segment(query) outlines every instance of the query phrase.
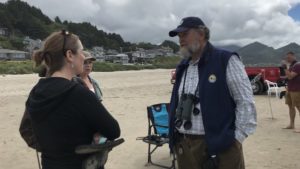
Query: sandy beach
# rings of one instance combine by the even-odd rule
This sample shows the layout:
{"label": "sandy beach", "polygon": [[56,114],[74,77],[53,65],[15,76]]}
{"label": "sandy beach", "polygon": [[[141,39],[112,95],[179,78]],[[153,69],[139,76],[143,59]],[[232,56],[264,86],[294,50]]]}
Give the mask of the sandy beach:
{"label": "sandy beach", "polygon": [[[164,102],[169,102],[172,86],[170,83],[170,70],[144,70],[142,71],[106,72],[93,73],[90,75],[99,81],[104,94],[104,105],[119,122],[121,127],[122,132],[121,137],[125,138],[125,143],[113,150],[110,154],[106,169],[144,169],[142,168],[155,169],[159,167],[145,166],[147,158],[147,145],[141,141],[137,141],[136,137],[147,135],[147,124],[146,107],[149,105]],[[256,133],[245,140],[243,144],[246,166],[247,169],[300,169],[300,134],[292,131],[280,129],[288,124],[288,108],[284,103],[284,99],[271,98],[271,103],[274,119],[271,118],[268,96],[262,95],[260,96],[255,96],[256,105],[258,116],[258,127]],[[28,75],[12,75],[0,76],[0,169],[31,169],[38,168],[35,151],[27,147],[27,146],[20,136],[18,129],[25,105],[26,100],[29,92],[39,78],[35,73]],[[165,146],[156,153],[154,160],[163,164],[169,164],[171,159],[169,153],[168,147]],[[296,127],[300,129],[300,121],[299,115],[297,112]]]}

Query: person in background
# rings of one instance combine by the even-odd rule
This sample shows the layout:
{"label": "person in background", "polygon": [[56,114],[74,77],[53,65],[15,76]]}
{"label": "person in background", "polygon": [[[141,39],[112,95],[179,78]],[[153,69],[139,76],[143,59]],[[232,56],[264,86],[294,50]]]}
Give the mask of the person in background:
{"label": "person in background", "polygon": [[[292,52],[288,52],[286,55],[285,60],[288,65],[284,66],[285,68],[285,74],[288,80],[287,84],[286,103],[287,104],[289,108],[290,124],[286,127],[283,129],[294,129],[295,127],[295,123],[296,109],[297,107],[299,114],[300,112],[300,62],[297,62],[295,54]],[[295,130],[295,132],[300,133],[300,131],[299,130]]]}
{"label": "person in background", "polygon": [[[120,136],[120,128],[118,123],[105,108],[94,93],[90,92],[87,88],[73,81],[72,78],[77,75],[82,73],[85,57],[83,53],[83,47],[80,40],[77,35],[68,32],[64,30],[59,32],[55,32],[46,38],[45,42],[42,48],[33,54],[33,59],[36,65],[46,64],[47,70],[47,76],[39,80],[37,84],[33,87],[26,102],[26,109],[31,117],[33,130],[41,150],[42,169],[82,169],[83,163],[89,155],[75,154],[75,148],[80,145],[87,145],[91,143],[95,133],[101,133],[101,135],[109,140],[114,140]],[[101,166],[102,169],[105,167]]]}
{"label": "person in background", "polygon": [[[101,103],[103,99],[103,94],[101,90],[99,85],[95,79],[91,78],[89,74],[92,72],[93,66],[93,62],[97,60],[88,52],[87,51],[83,51],[83,53],[85,57],[84,61],[83,72],[77,76],[74,80],[77,81],[83,85],[95,94]],[[106,138],[100,135],[102,134],[99,133],[95,133],[94,135],[94,139],[93,143],[96,144],[100,143],[102,141],[100,140],[105,140]]]}
{"label": "person in background", "polygon": [[93,92],[100,101],[102,101],[103,97],[103,94],[97,81],[92,78],[91,78],[89,74],[90,74],[93,68],[93,63],[96,59],[88,52],[87,51],[83,51],[84,57],[85,55],[84,63],[83,72],[79,74],[78,78],[79,77],[80,77],[82,81],[84,86],[86,86],[89,90]]}

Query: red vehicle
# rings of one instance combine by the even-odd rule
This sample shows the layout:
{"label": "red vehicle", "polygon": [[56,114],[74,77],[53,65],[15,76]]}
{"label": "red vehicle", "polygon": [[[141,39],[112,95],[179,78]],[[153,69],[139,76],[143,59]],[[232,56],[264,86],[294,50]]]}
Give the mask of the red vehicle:
{"label": "red vehicle", "polygon": [[[272,81],[270,82],[275,82],[279,85],[277,86],[285,86],[285,78],[284,71],[279,67],[246,67],[245,69],[250,81],[251,81],[253,93],[256,94],[260,94],[266,91],[267,90],[267,86],[264,81],[267,80]],[[171,73],[171,84],[174,84],[176,75],[175,70],[172,70]]]}
{"label": "red vehicle", "polygon": [[268,81],[274,82],[278,84],[278,86],[285,86],[286,84],[285,80],[286,78],[283,70],[279,67],[246,67],[245,69],[250,81],[251,81],[253,93],[256,94],[260,94],[266,91],[267,90],[267,86],[265,82],[265,80],[270,80]]}

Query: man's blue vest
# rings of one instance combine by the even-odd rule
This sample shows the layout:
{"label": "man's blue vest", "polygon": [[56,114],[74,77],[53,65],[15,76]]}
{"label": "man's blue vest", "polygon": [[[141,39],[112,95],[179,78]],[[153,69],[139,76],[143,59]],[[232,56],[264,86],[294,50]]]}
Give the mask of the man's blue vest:
{"label": "man's blue vest", "polygon": [[[236,106],[228,88],[226,78],[226,70],[229,59],[233,54],[237,55],[237,54],[215,48],[208,42],[201,57],[198,64],[199,84],[199,95],[205,133],[205,140],[207,144],[209,155],[215,155],[229,148],[233,143],[235,139],[235,110]],[[178,102],[178,91],[182,77],[189,64],[189,60],[183,59],[176,69],[176,81],[173,88],[170,106],[170,134],[169,132],[170,140],[170,145],[171,151],[176,141],[174,124],[175,120],[175,113]]]}

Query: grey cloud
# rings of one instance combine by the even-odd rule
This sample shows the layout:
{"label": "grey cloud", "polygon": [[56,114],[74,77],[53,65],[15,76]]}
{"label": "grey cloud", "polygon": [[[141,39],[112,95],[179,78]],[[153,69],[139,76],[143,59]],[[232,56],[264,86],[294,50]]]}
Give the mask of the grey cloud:
{"label": "grey cloud", "polygon": [[87,21],[108,32],[113,32],[121,34],[124,40],[134,42],[146,42],[159,43],[167,39],[175,41],[179,39],[168,37],[168,32],[177,26],[182,18],[188,16],[198,16],[202,18],[211,31],[211,41],[217,44],[236,44],[243,45],[255,41],[259,41],[271,46],[277,47],[280,45],[292,42],[296,42],[300,44],[300,23],[288,16],[288,10],[300,3],[300,0],[279,0],[275,1],[265,0],[217,0],[213,1],[209,0],[134,0],[66,0],[62,1],[56,0],[26,0],[29,4],[34,5],[42,9],[43,12],[53,18],[58,15],[62,20],[66,19],[78,22]]}
{"label": "grey cloud", "polygon": [[31,5],[33,5],[39,8],[47,15],[52,18],[58,16],[63,20],[70,20],[74,22],[79,22],[83,21],[89,17],[95,16],[95,15],[100,9],[100,7],[92,0],[40,0],[24,0],[27,2]]}

